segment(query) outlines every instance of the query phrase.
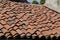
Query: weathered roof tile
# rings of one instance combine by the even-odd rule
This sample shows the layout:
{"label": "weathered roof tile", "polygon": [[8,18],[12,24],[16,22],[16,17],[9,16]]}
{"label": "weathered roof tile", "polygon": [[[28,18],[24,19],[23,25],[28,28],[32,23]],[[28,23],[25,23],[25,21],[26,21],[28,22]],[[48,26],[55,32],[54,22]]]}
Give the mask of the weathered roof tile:
{"label": "weathered roof tile", "polygon": [[[1,6],[5,6],[2,8],[2,7],[0,8],[0,10],[2,13],[0,14],[0,37],[3,36],[3,35],[6,36],[8,38],[13,36],[13,37],[16,37],[17,35],[20,35],[22,37],[26,35],[28,38],[29,36],[35,37],[35,36],[41,37],[41,36],[54,36],[54,35],[59,35],[60,36],[60,14],[59,13],[51,9],[50,9],[48,7],[41,5],[38,6],[38,5],[31,5],[31,4],[26,4],[26,3],[17,3],[17,2],[11,2],[11,1],[8,1],[8,3],[4,4],[3,3],[0,3],[1,4]],[[10,3],[10,4],[9,4]],[[10,6],[9,6],[10,5]]]}

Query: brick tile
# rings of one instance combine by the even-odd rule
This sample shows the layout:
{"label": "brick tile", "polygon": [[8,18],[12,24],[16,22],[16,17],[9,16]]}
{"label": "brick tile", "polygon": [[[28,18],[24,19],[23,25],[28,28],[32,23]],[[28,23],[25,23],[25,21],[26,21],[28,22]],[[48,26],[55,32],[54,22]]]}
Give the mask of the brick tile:
{"label": "brick tile", "polygon": [[12,17],[12,21],[13,20],[17,17]]}
{"label": "brick tile", "polygon": [[4,25],[0,24],[0,29],[4,27],[2,26]]}
{"label": "brick tile", "polygon": [[22,33],[26,33],[26,29],[21,29]]}
{"label": "brick tile", "polygon": [[31,32],[34,32],[38,29],[35,28],[31,30],[33,31]]}
{"label": "brick tile", "polygon": [[13,24],[9,26],[11,27],[11,28],[15,26],[15,24]]}
{"label": "brick tile", "polygon": [[28,32],[32,34],[34,33],[31,29],[27,29],[26,33],[28,33]]}
{"label": "brick tile", "polygon": [[33,33],[32,37],[36,37],[38,35],[34,34]]}
{"label": "brick tile", "polygon": [[10,5],[11,6],[15,5],[15,3],[11,2]]}
{"label": "brick tile", "polygon": [[19,29],[22,29],[24,27],[20,26],[19,25]]}
{"label": "brick tile", "polygon": [[9,15],[5,14],[2,14],[7,18],[9,18]]}
{"label": "brick tile", "polygon": [[15,25],[13,29],[15,30],[18,29],[17,25],[16,27]]}
{"label": "brick tile", "polygon": [[40,31],[36,31],[36,34],[39,35],[41,34]]}
{"label": "brick tile", "polygon": [[11,37],[11,36],[8,30],[4,29],[2,29],[2,31],[7,38]]}
{"label": "brick tile", "polygon": [[56,28],[56,30],[59,36],[60,34],[60,27],[58,28]]}
{"label": "brick tile", "polygon": [[11,31],[10,31],[14,38],[16,36],[17,32],[13,30]]}
{"label": "brick tile", "polygon": [[4,35],[3,33],[0,33],[0,37]]}
{"label": "brick tile", "polygon": [[22,34],[22,31],[19,29],[16,30],[18,34]]}
{"label": "brick tile", "polygon": [[1,14],[5,13],[7,10],[2,10]]}
{"label": "brick tile", "polygon": [[1,17],[4,15],[0,14],[0,18]]}
{"label": "brick tile", "polygon": [[0,29],[0,37],[4,35],[2,31]]}
{"label": "brick tile", "polygon": [[29,16],[29,14],[25,14],[25,16],[23,16],[23,20],[26,20]]}
{"label": "brick tile", "polygon": [[26,26],[30,23],[27,21],[23,21],[23,22],[25,25]]}
{"label": "brick tile", "polygon": [[26,34],[24,34],[19,35],[21,36],[22,39],[25,35]]}
{"label": "brick tile", "polygon": [[28,37],[32,35],[29,33],[26,34],[27,38]]}
{"label": "brick tile", "polygon": [[19,14],[17,14],[19,15],[15,17],[20,18],[26,13],[21,13]]}
{"label": "brick tile", "polygon": [[5,35],[7,38],[11,37],[10,33],[6,33]]}
{"label": "brick tile", "polygon": [[12,14],[9,14],[10,17],[16,16],[16,14],[13,14],[13,12],[9,12]]}
{"label": "brick tile", "polygon": [[11,14],[13,12],[6,12],[6,14]]}
{"label": "brick tile", "polygon": [[33,40],[37,35],[35,34],[33,34],[32,36]]}
{"label": "brick tile", "polygon": [[32,26],[28,25],[28,28],[33,29],[37,26]]}
{"label": "brick tile", "polygon": [[3,20],[0,20],[0,23],[5,24],[7,23]]}
{"label": "brick tile", "polygon": [[37,36],[39,37],[40,38],[44,35],[41,34]]}
{"label": "brick tile", "polygon": [[8,29],[11,27],[8,25],[4,25],[5,28]]}
{"label": "brick tile", "polygon": [[8,29],[7,31],[4,27],[2,30],[3,34],[4,33],[8,32]]}

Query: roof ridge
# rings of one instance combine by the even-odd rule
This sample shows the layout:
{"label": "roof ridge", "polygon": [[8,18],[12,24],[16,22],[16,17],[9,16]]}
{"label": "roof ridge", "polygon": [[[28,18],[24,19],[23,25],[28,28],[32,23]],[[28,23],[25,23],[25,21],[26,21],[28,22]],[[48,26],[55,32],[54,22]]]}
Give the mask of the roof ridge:
{"label": "roof ridge", "polygon": [[14,2],[16,3],[20,4],[18,3],[23,4],[25,4],[33,6],[43,6],[51,10],[60,14],[59,12],[52,9],[44,5],[34,4],[26,3]]}

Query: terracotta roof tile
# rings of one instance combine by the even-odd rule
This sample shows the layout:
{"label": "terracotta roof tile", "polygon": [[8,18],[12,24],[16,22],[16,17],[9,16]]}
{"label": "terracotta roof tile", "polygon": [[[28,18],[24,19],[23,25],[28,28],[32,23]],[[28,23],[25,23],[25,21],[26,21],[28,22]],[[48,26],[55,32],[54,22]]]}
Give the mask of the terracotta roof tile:
{"label": "terracotta roof tile", "polygon": [[2,31],[0,29],[0,37],[4,35]]}
{"label": "terracotta roof tile", "polygon": [[4,35],[5,36],[8,38],[14,36],[12,37],[17,37],[15,36],[20,35],[22,37],[24,37],[26,34],[27,37],[32,36],[32,37],[39,36],[37,37],[48,36],[52,36],[50,37],[57,35],[55,36],[60,36],[60,14],[57,12],[45,6],[39,5],[40,6],[36,5],[33,5],[24,3],[20,3],[8,1],[5,5],[5,3],[3,4],[4,3],[0,3],[1,5],[0,6],[2,6],[0,9],[1,13],[0,11],[1,15],[0,13],[0,37]]}
{"label": "terracotta roof tile", "polygon": [[10,32],[14,38],[15,37],[17,36],[17,32],[15,30],[11,30]]}
{"label": "terracotta roof tile", "polygon": [[6,24],[6,25],[3,26],[8,30],[10,27],[10,26]]}
{"label": "terracotta roof tile", "polygon": [[2,26],[4,25],[0,24],[0,29],[4,27]]}

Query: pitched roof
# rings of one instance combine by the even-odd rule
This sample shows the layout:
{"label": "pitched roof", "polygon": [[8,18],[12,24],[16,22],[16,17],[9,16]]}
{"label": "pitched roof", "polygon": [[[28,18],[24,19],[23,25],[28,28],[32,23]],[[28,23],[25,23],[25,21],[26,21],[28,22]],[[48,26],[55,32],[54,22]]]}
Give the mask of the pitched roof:
{"label": "pitched roof", "polygon": [[30,36],[35,37],[36,36],[40,37],[44,35],[45,36],[52,36],[50,37],[57,35],[55,36],[60,36],[60,14],[57,12],[46,7],[47,6],[37,5],[33,5],[24,3],[20,3],[8,1],[8,2],[4,4],[0,3],[0,37],[4,35],[5,36],[8,38],[13,36],[14,37],[18,35],[20,35],[22,37],[26,35],[27,37]]}

